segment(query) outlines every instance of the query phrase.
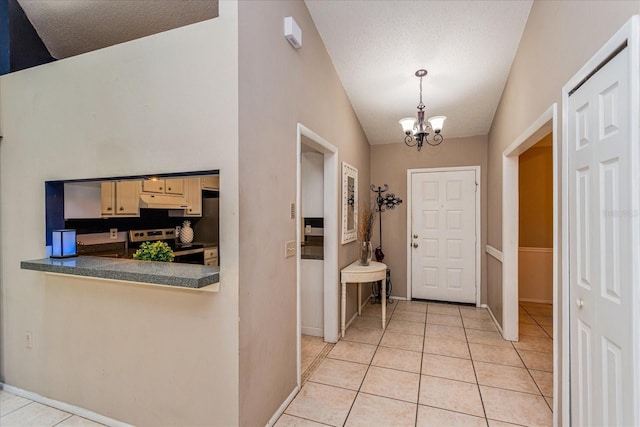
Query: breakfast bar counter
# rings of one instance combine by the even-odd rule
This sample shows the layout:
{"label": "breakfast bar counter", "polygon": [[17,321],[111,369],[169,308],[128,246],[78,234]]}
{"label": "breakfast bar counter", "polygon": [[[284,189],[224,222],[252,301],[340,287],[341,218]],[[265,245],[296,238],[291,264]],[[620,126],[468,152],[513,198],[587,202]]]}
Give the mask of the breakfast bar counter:
{"label": "breakfast bar counter", "polygon": [[219,291],[219,267],[190,264],[183,264],[164,262],[142,261],[123,259],[86,256],[80,256],[71,258],[49,258],[25,261],[21,262],[21,269],[40,271],[47,273],[71,275],[103,279],[183,288],[204,291],[215,292]]}

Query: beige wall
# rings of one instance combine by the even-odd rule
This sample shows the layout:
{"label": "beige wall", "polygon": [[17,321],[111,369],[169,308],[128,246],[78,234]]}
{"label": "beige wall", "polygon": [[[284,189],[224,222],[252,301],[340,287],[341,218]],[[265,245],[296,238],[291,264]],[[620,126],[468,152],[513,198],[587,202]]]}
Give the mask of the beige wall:
{"label": "beige wall", "polygon": [[[238,160],[237,3],[221,1],[219,18],[0,77],[0,102],[4,134],[0,149],[0,247],[2,254],[2,361],[0,375],[7,384],[138,426],[238,425]],[[45,257],[44,182],[50,180],[131,175],[221,169],[221,288],[219,293],[201,293],[89,279],[47,275],[18,268],[21,260]],[[25,349],[25,331],[33,333],[33,349]]]}
{"label": "beige wall", "polygon": [[[489,145],[488,244],[502,250],[502,153],[511,144],[544,112],[556,101],[561,112],[561,88],[632,15],[640,13],[640,1],[544,1],[536,0],[533,5],[489,134]],[[500,322],[502,318],[502,285],[501,268],[489,268],[488,284],[489,306]],[[559,414],[567,410],[560,407]],[[564,340],[560,334],[556,339]],[[560,134],[557,142],[562,143]]]}
{"label": "beige wall", "polygon": [[[296,200],[296,124],[300,122],[338,148],[340,161],[346,161],[359,169],[359,193],[366,197],[369,183],[369,146],[348,99],[303,1],[248,1],[239,3],[240,131],[240,264],[240,424],[244,426],[264,425],[296,386],[296,257],[284,258],[284,242],[296,238],[296,221],[289,218],[289,204]],[[283,21],[285,16],[293,16],[303,31],[303,47],[297,50],[291,47],[283,35]],[[339,246],[339,268],[344,267],[356,258],[356,242]],[[350,316],[355,310],[355,296],[350,292]]]}
{"label": "beige wall", "polygon": [[552,135],[550,134],[519,156],[519,247],[553,248],[553,156],[551,144]]}
{"label": "beige wall", "polygon": [[[487,136],[476,136],[462,138],[448,138],[438,147],[424,146],[420,152],[402,143],[375,145],[371,146],[371,183],[377,186],[389,185],[389,191],[402,198],[403,203],[394,209],[382,213],[384,263],[391,269],[391,277],[393,286],[392,295],[404,298],[411,298],[407,293],[407,258],[406,254],[407,242],[407,169],[464,166],[481,166],[481,228],[482,300],[486,302],[486,257],[484,250],[486,239],[486,205],[487,189],[486,185],[487,163]],[[373,244],[375,248],[379,243],[378,223],[376,218]],[[398,125],[399,135],[401,130]]]}

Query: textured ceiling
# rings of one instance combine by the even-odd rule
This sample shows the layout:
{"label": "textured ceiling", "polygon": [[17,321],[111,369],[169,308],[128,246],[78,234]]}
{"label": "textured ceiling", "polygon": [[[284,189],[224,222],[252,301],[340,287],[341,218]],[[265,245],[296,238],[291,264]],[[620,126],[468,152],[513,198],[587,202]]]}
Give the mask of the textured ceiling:
{"label": "textured ceiling", "polygon": [[17,0],[52,56],[56,59],[60,59],[84,53],[127,41],[213,18],[218,16],[218,0]]}
{"label": "textured ceiling", "polygon": [[306,4],[318,29],[339,76],[371,144],[401,142],[404,135],[398,122],[401,117],[416,116],[419,94],[419,80],[413,73],[423,67],[430,73],[423,79],[423,96],[427,118],[438,114],[447,116],[443,132],[444,138],[487,134],[499,101],[532,4],[531,0],[519,1],[427,1],[365,1],[305,0]]}

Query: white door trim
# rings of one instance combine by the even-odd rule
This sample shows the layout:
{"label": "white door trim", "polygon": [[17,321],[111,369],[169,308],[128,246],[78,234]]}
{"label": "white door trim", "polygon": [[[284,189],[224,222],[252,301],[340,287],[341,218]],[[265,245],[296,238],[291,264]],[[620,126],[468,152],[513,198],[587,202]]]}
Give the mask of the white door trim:
{"label": "white door trim", "polygon": [[[504,339],[514,341],[519,340],[519,325],[518,264],[519,236],[519,156],[534,145],[547,134],[552,133],[553,171],[553,240],[554,251],[553,258],[553,322],[554,338],[559,337],[558,330],[561,313],[559,278],[559,265],[560,255],[558,249],[560,245],[558,198],[559,190],[559,172],[558,165],[560,149],[557,129],[558,119],[558,106],[555,102],[525,130],[503,153],[502,234],[502,296],[503,302],[502,325],[502,332]],[[554,425],[557,425],[558,407],[558,372],[557,359],[559,344],[558,339],[553,339],[554,365]]]}
{"label": "white door trim", "polygon": [[476,249],[476,270],[475,274],[476,288],[476,306],[481,306],[481,245],[482,238],[481,219],[481,170],[480,166],[464,166],[461,167],[425,168],[411,169],[407,169],[407,262],[407,300],[412,300],[412,270],[411,265],[412,261],[411,250],[411,231],[412,193],[412,176],[414,173],[435,172],[470,171],[475,171],[477,185],[476,198],[476,241],[475,245]]}
{"label": "white door trim", "polygon": [[[640,17],[634,14],[604,45],[562,88],[562,138],[565,142],[569,140],[569,92],[588,76],[627,40],[630,60],[630,76],[631,122],[630,139],[633,146],[631,160],[635,175],[631,181],[632,193],[636,195],[632,211],[632,223],[633,235],[640,240],[640,173],[640,106]],[[570,284],[569,271],[569,208],[568,201],[569,187],[568,164],[568,145],[564,143],[562,149],[562,181],[561,185],[562,197],[561,218],[562,240],[562,307],[563,335],[562,350],[563,358],[562,363],[563,381],[564,385],[562,396],[562,425],[570,425],[570,369],[569,312],[571,305],[569,289]],[[640,313],[634,309],[632,323],[634,330],[634,342],[632,347],[635,358],[634,372],[627,374],[633,376],[634,390],[636,397],[640,396]],[[632,258],[636,260],[632,274],[636,278],[640,278],[640,249],[636,243],[633,247]],[[632,299],[636,307],[640,306],[640,285],[632,280]],[[634,404],[634,414],[636,421],[640,420],[640,405]],[[554,324],[554,335],[556,329]]]}
{"label": "white door trim", "polygon": [[297,335],[297,387],[301,387],[301,319],[300,272],[301,216],[301,157],[302,135],[309,139],[311,147],[324,154],[324,341],[329,342],[337,342],[339,331],[339,309],[338,244],[338,149],[333,145],[300,123],[298,123],[297,128],[296,161],[297,165],[296,204],[296,259],[296,263]]}
{"label": "white door trim", "polygon": [[[519,208],[518,204],[519,196],[519,156],[534,145],[548,133],[553,132],[553,159],[554,169],[553,183],[554,217],[554,247],[557,247],[556,201],[557,195],[557,157],[556,153],[557,143],[557,104],[554,103],[523,132],[503,153],[502,232],[502,294],[503,304],[502,323],[503,337],[507,340],[518,341],[518,262],[519,232]],[[557,270],[557,258],[554,254],[554,277]],[[556,293],[557,282],[554,278],[554,293]]]}

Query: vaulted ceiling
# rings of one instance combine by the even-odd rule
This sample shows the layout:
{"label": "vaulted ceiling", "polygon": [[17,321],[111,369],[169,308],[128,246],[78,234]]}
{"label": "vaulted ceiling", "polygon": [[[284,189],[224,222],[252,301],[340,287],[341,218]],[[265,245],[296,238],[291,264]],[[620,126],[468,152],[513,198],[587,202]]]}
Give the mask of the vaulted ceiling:
{"label": "vaulted ceiling", "polygon": [[[423,96],[427,116],[447,115],[443,133],[447,137],[483,135],[488,133],[531,7],[532,0],[461,0],[457,1],[415,0],[304,0],[309,10],[370,143],[375,144],[401,142],[404,136],[398,123],[399,118],[415,116],[419,98],[419,80],[414,74],[419,68],[427,69],[429,73],[423,80]],[[218,16],[218,0],[17,0],[53,57],[60,59]]]}
{"label": "vaulted ceiling", "polygon": [[482,135],[488,133],[512,64],[531,7],[532,1],[477,1],[445,1],[305,0],[305,1],[347,93],[371,144],[401,142],[404,136],[397,120],[409,116],[415,117],[419,100],[419,79],[413,74],[419,69],[426,69],[429,73],[423,80],[423,99],[426,106],[426,116],[444,115],[448,117],[443,128],[444,137]]}

